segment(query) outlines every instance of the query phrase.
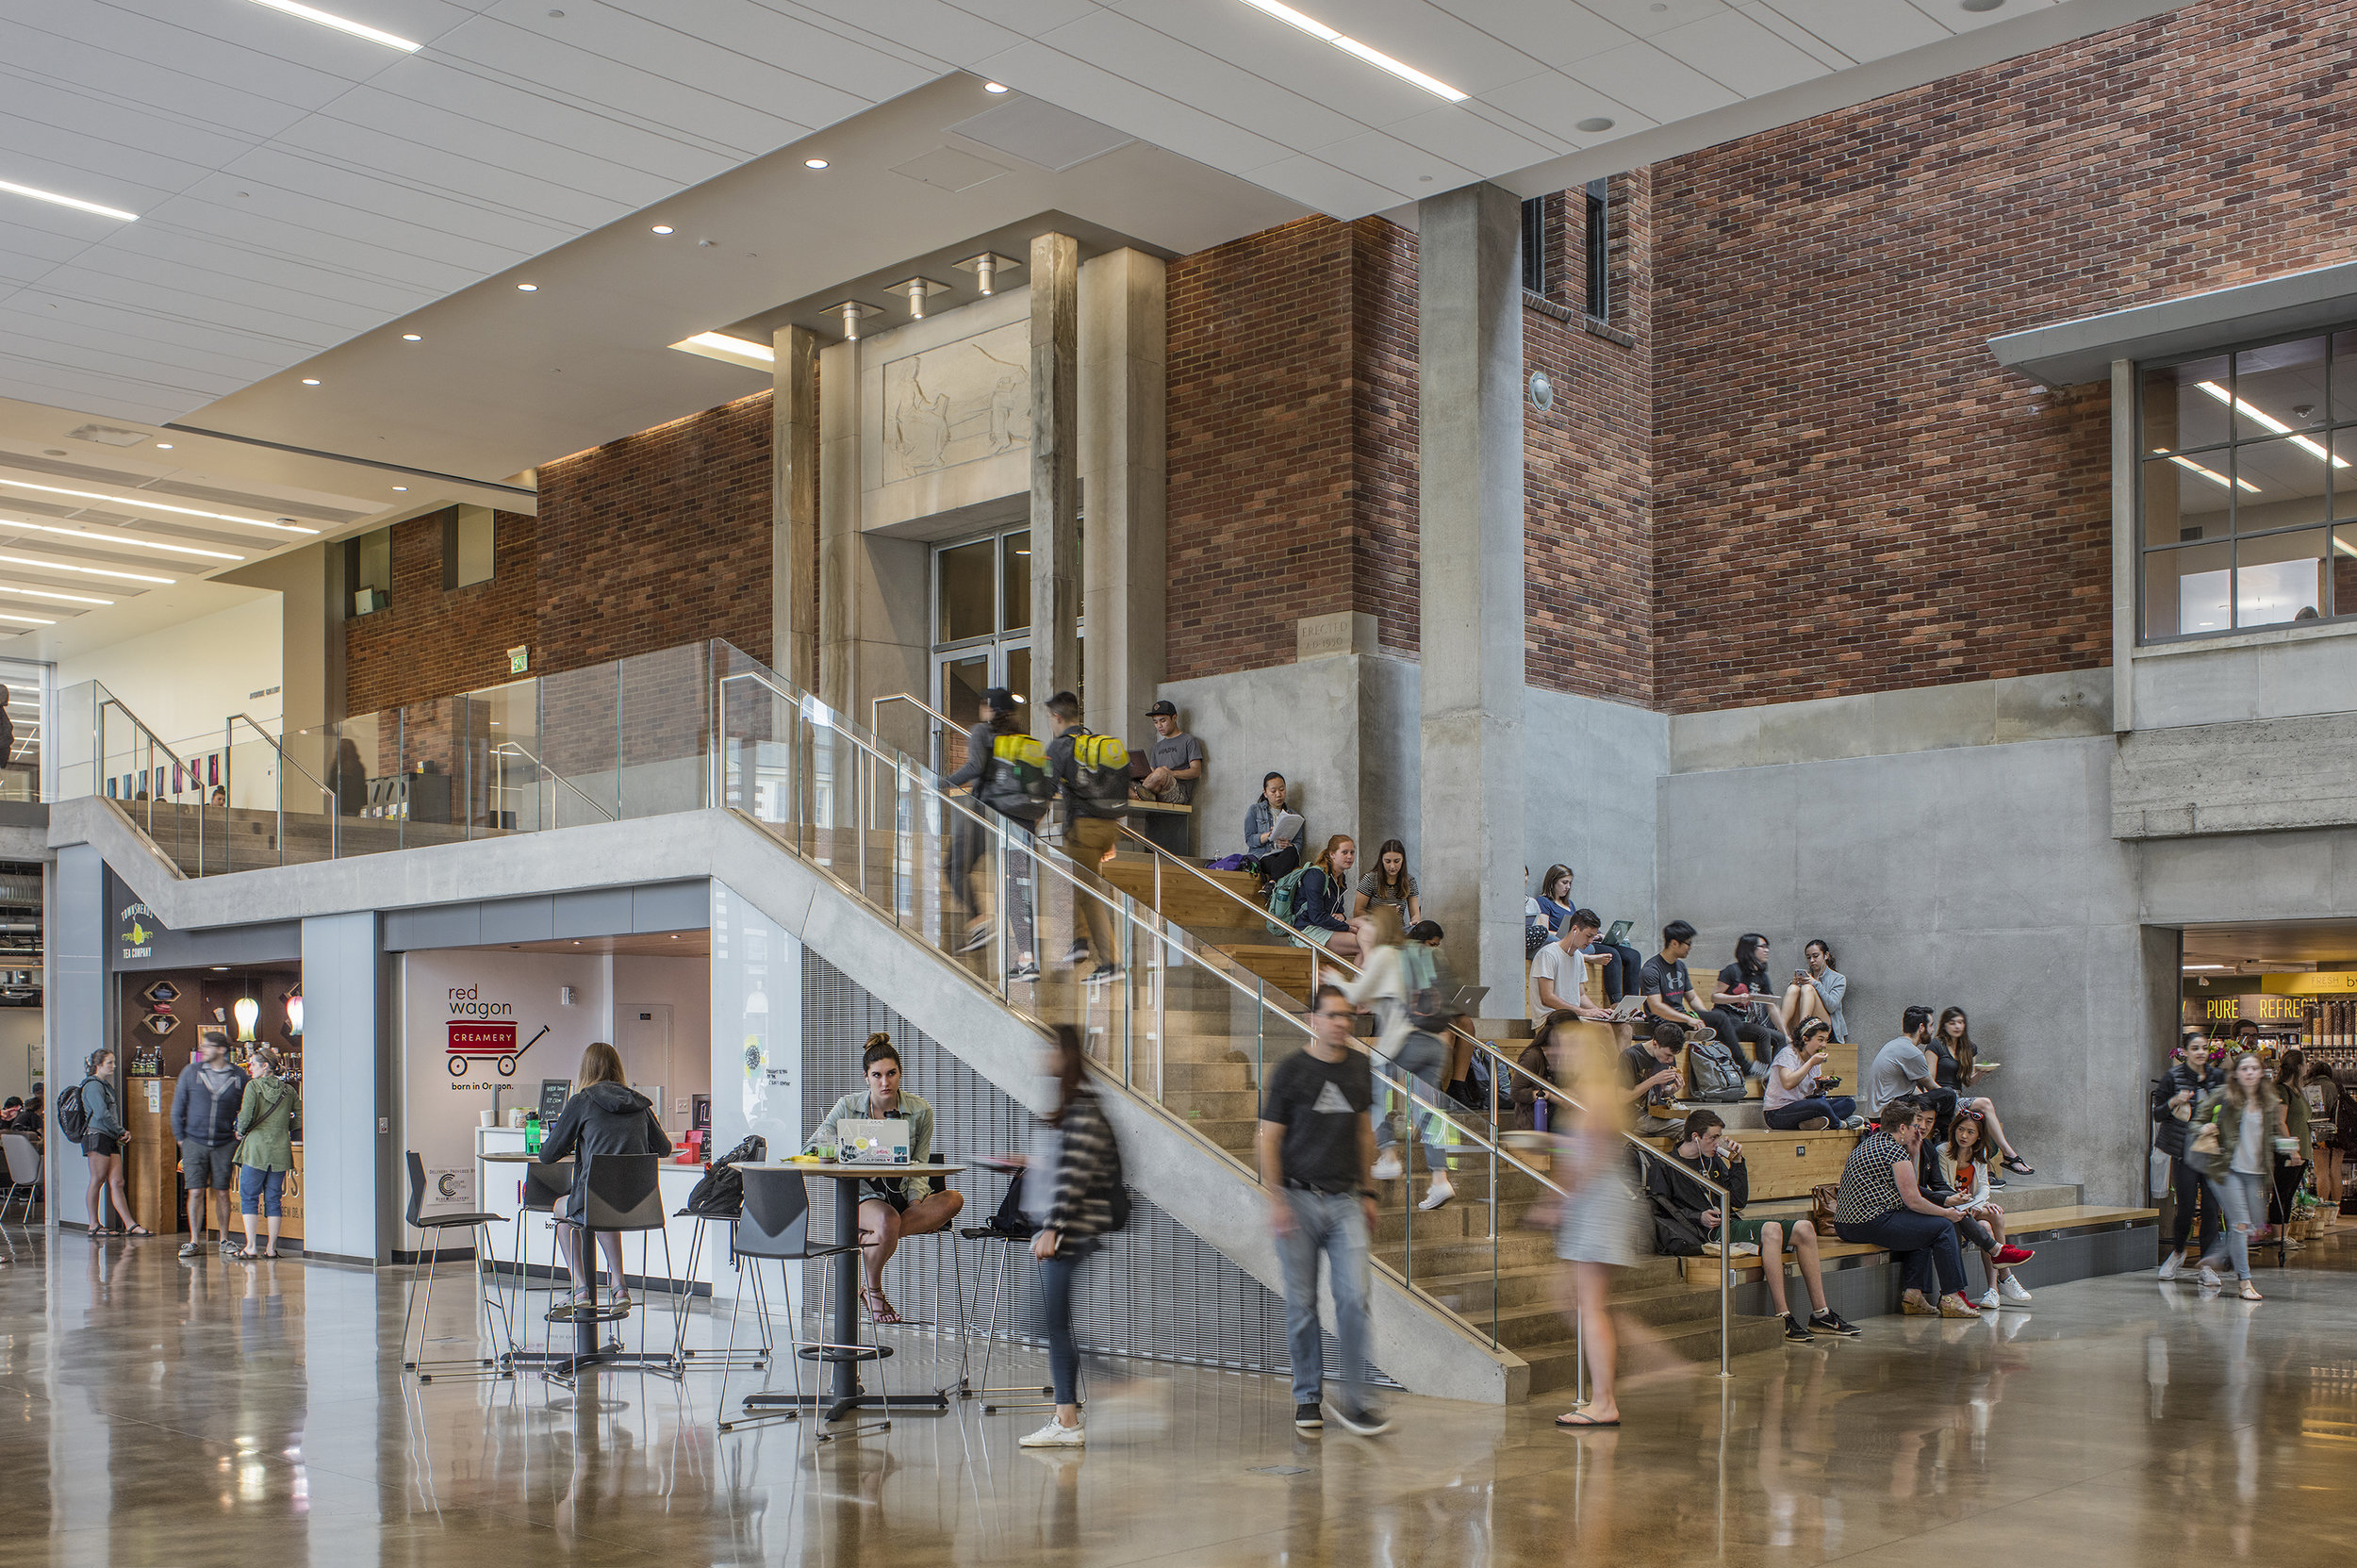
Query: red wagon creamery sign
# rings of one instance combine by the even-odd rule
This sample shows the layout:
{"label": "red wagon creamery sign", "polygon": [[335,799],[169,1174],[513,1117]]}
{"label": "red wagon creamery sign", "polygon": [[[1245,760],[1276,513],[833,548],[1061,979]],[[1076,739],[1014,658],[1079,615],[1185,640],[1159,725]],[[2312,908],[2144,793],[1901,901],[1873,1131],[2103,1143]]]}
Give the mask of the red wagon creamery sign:
{"label": "red wagon creamery sign", "polygon": [[511,1023],[479,1023],[453,1021],[448,1024],[447,1061],[448,1070],[453,1077],[463,1077],[472,1061],[492,1061],[503,1077],[514,1075],[518,1048],[518,1025]]}

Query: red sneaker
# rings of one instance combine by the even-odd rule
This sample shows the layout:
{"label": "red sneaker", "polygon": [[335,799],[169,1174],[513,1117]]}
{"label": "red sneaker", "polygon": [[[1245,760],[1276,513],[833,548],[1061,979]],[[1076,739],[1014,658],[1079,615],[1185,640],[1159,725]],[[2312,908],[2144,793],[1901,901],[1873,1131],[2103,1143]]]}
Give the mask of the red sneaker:
{"label": "red sneaker", "polygon": [[1996,1264],[2005,1267],[2012,1267],[2024,1263],[2034,1256],[2035,1250],[2009,1244],[1994,1254]]}

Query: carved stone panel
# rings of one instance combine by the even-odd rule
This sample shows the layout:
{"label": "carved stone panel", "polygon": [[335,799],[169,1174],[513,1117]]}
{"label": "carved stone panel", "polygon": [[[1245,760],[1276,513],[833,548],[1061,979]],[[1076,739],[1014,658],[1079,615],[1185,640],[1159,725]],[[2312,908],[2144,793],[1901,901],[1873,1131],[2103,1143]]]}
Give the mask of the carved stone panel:
{"label": "carved stone panel", "polygon": [[879,433],[884,483],[888,484],[1028,448],[1031,432],[1030,385],[1027,323],[1012,322],[982,334],[886,362],[882,368],[882,426]]}

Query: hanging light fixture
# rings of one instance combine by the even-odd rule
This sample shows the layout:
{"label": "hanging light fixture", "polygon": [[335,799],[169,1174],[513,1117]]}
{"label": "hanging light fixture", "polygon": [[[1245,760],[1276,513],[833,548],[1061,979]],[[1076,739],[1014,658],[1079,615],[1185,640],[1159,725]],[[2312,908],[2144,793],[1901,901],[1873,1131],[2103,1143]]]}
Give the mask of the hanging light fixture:
{"label": "hanging light fixture", "polygon": [[1022,264],[1010,257],[988,252],[953,263],[958,270],[969,272],[975,275],[979,293],[986,297],[995,293],[999,275],[1009,271],[1018,269]]}
{"label": "hanging light fixture", "polygon": [[251,1043],[255,1039],[254,1030],[259,1015],[259,1003],[249,995],[239,998],[234,1004],[232,1010],[238,1028],[237,1039],[241,1043]]}
{"label": "hanging light fixture", "polygon": [[299,983],[284,999],[288,1034],[299,1039],[304,1033],[304,999]]}
{"label": "hanging light fixture", "polygon": [[863,320],[883,313],[879,307],[855,300],[846,300],[827,307],[828,312],[838,317],[842,322],[844,341],[857,341],[860,338],[860,324]]}

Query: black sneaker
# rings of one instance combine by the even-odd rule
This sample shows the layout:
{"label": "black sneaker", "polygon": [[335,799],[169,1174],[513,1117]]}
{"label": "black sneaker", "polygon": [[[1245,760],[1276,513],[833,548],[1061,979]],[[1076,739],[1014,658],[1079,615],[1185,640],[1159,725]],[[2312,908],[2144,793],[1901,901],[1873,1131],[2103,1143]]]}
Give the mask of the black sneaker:
{"label": "black sneaker", "polygon": [[1339,1402],[1334,1408],[1335,1417],[1344,1428],[1358,1435],[1371,1436],[1379,1435],[1389,1431],[1392,1424],[1375,1406],[1367,1405],[1354,1407]]}
{"label": "black sneaker", "polygon": [[2009,1185],[2006,1180],[1992,1173],[1987,1178],[1987,1185],[1993,1189],[2002,1189]]}
{"label": "black sneaker", "polygon": [[1815,1337],[1797,1316],[1787,1312],[1784,1317],[1784,1339],[1788,1343],[1813,1343]]}
{"label": "black sneaker", "polygon": [[1084,944],[1076,944],[1065,955],[1063,962],[1069,966],[1076,966],[1088,961],[1091,955],[1088,947]]}
{"label": "black sneaker", "polygon": [[1008,970],[1007,979],[1012,982],[1020,983],[1037,981],[1041,974],[1036,963],[1022,963]]}
{"label": "black sneaker", "polygon": [[1322,1429],[1324,1423],[1321,1406],[1316,1401],[1297,1404],[1294,1423],[1297,1429],[1306,1431]]}
{"label": "black sneaker", "polygon": [[1084,977],[1083,983],[1092,984],[1107,982],[1118,978],[1122,973],[1121,966],[1115,964],[1108,963],[1096,966]]}
{"label": "black sneaker", "polygon": [[1814,1313],[1808,1321],[1808,1326],[1814,1332],[1826,1333],[1840,1337],[1858,1337],[1863,1330],[1830,1310],[1823,1312]]}

